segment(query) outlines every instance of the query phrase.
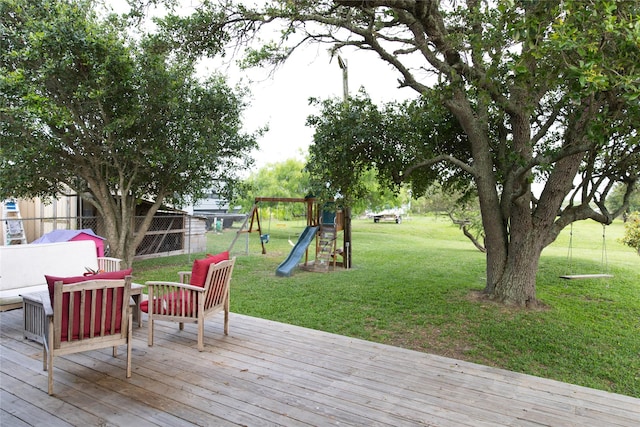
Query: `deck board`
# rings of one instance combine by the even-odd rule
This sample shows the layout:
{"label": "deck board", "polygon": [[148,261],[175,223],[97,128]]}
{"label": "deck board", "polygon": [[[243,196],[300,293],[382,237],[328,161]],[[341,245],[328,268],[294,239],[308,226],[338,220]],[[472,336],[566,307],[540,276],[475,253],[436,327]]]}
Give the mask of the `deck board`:
{"label": "deck board", "polygon": [[153,348],[146,347],[146,327],[134,329],[133,370],[131,379],[125,379],[125,348],[113,359],[110,349],[98,350],[55,358],[55,397],[47,396],[47,374],[42,370],[41,345],[21,337],[22,310],[0,312],[0,425],[28,425],[67,426],[71,425],[142,426],[242,425],[249,426],[321,426],[325,425],[384,426],[577,426],[640,426],[640,399],[605,392],[466,362],[232,313],[229,336],[223,336],[221,317],[212,319],[205,325],[205,352],[196,351],[196,325],[185,325],[184,331],[178,331],[177,324],[157,322]]}

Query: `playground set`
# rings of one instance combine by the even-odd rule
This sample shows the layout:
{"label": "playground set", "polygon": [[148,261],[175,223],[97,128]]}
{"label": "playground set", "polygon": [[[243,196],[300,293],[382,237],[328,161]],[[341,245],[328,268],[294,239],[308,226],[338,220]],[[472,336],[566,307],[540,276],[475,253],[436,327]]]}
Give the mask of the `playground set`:
{"label": "playground set", "polygon": [[[240,228],[230,246],[229,252],[242,234],[255,232],[259,235],[262,248],[262,254],[266,254],[265,244],[269,242],[270,235],[262,230],[260,218],[260,203],[304,203],[306,208],[305,212],[306,226],[296,242],[288,256],[276,269],[276,276],[289,277],[295,268],[299,266],[302,270],[317,272],[328,272],[339,267],[350,268],[351,262],[351,237],[349,215],[345,215],[348,210],[338,208],[332,203],[327,203],[321,207],[315,198],[309,197],[303,198],[257,197],[249,214]],[[310,255],[310,246],[315,241],[315,255]],[[342,247],[338,247],[338,235],[343,237]],[[343,259],[338,262],[339,256]],[[303,257],[304,261],[300,263]]]}

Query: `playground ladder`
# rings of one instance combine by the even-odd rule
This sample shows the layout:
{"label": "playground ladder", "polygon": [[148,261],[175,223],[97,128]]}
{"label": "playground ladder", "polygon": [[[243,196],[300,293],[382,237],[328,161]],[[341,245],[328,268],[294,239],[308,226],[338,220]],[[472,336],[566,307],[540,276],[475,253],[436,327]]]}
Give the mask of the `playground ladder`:
{"label": "playground ladder", "polygon": [[9,199],[2,202],[3,210],[3,225],[4,245],[27,244],[26,236],[24,230],[23,223],[18,204],[16,200]]}
{"label": "playground ladder", "polygon": [[335,224],[321,224],[318,235],[315,266],[320,269],[329,270],[329,267],[332,261],[335,268],[336,258],[335,256],[337,236],[336,228]]}

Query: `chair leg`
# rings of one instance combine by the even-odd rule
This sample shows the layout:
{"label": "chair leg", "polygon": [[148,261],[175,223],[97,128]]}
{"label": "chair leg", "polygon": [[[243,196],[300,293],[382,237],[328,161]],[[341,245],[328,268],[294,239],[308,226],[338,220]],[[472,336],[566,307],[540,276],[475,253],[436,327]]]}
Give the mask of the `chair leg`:
{"label": "chair leg", "polygon": [[147,326],[148,328],[148,345],[149,347],[153,346],[153,337],[154,321],[151,312],[151,308],[149,311]]}
{"label": "chair leg", "polygon": [[43,371],[47,371],[47,359],[48,353],[47,348],[47,344],[46,339],[43,344],[43,351],[42,355],[43,367]]}
{"label": "chair leg", "polygon": [[117,357],[117,346],[113,346],[112,349],[112,355],[113,357]]}
{"label": "chair leg", "polygon": [[224,334],[227,335],[228,335],[229,315],[229,299],[227,298],[224,305]]}
{"label": "chair leg", "polygon": [[179,329],[180,331],[184,330],[184,324],[183,322],[179,322]]}
{"label": "chair leg", "polygon": [[47,359],[48,381],[48,394],[53,396],[54,392],[54,382],[53,378],[54,362],[53,348],[51,348],[53,340],[53,333],[50,328],[49,335],[49,339],[47,348],[46,353],[47,351]]}
{"label": "chair leg", "polygon": [[133,315],[129,314],[128,328],[127,333],[127,363],[126,378],[130,378],[131,376],[131,367],[132,347],[132,329],[133,331],[132,324],[132,316]]}
{"label": "chair leg", "polygon": [[148,317],[148,326],[147,324],[148,332],[148,345],[149,347],[153,346],[153,336],[154,322],[153,317],[154,305],[159,308],[159,303],[154,298],[154,286],[148,286],[148,309],[147,313]]}
{"label": "chair leg", "polygon": [[49,359],[48,364],[48,392],[49,396],[54,394],[53,383],[53,357],[52,352],[50,352],[48,358]]}
{"label": "chair leg", "polygon": [[204,350],[204,342],[203,344],[204,338],[204,319],[198,319],[198,351],[201,351],[200,352]]}

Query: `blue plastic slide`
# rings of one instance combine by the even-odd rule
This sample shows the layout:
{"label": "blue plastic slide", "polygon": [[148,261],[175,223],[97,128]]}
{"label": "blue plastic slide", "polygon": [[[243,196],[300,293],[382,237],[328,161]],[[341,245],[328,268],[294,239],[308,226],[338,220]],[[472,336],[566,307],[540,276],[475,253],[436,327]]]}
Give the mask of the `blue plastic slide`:
{"label": "blue plastic slide", "polygon": [[307,226],[299,238],[297,242],[288,256],[278,267],[276,270],[276,276],[286,277],[290,276],[293,270],[297,265],[308,247],[313,240],[317,231],[318,227]]}

